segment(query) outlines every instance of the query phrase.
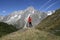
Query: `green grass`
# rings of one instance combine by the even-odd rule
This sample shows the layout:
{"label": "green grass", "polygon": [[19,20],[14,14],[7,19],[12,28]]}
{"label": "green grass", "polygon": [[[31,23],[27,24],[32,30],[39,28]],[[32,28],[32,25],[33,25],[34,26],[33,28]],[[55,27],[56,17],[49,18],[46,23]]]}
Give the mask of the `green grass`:
{"label": "green grass", "polygon": [[0,37],[1,37],[12,32],[17,31],[17,30],[14,26],[10,25],[9,25],[6,23],[0,22]]}

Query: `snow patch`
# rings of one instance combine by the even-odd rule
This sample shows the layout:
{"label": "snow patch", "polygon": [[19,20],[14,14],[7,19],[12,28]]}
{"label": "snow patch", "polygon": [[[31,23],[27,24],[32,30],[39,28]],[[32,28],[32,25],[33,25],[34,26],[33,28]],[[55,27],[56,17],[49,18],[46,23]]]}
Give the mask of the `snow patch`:
{"label": "snow patch", "polygon": [[53,13],[50,11],[49,10],[47,15],[51,15]]}

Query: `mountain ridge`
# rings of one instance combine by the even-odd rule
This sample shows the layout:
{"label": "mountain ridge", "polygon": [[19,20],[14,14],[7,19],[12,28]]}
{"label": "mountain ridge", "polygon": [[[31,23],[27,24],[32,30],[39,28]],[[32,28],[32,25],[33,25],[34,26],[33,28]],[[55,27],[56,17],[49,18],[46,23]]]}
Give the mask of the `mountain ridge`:
{"label": "mountain ridge", "polygon": [[32,6],[29,7],[24,10],[18,11],[13,12],[13,13],[8,15],[4,17],[2,21],[6,23],[11,24],[17,26],[17,28],[22,28],[27,24],[25,24],[27,21],[28,16],[31,16],[32,18],[32,23],[34,27],[35,25],[39,24],[39,22],[48,16],[46,13],[42,12],[39,11],[34,9],[34,7],[30,7]]}

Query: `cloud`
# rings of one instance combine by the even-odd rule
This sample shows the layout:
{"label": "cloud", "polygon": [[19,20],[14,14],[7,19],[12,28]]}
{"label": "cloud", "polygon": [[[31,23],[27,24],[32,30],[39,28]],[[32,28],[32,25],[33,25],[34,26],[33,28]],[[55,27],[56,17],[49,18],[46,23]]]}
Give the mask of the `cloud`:
{"label": "cloud", "polygon": [[53,3],[46,8],[45,10],[47,10],[51,7],[57,3],[58,2],[55,2]]}
{"label": "cloud", "polygon": [[48,4],[51,0],[48,0],[47,2],[43,4],[40,8],[41,9]]}
{"label": "cloud", "polygon": [[7,11],[4,10],[1,12],[5,13]]}

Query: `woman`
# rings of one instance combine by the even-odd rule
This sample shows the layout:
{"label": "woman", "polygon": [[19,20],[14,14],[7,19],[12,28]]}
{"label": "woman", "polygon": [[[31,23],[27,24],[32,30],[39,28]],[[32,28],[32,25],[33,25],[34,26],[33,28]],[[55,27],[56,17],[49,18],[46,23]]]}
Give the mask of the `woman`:
{"label": "woman", "polygon": [[29,15],[28,19],[28,23],[29,27],[32,27],[32,19]]}

